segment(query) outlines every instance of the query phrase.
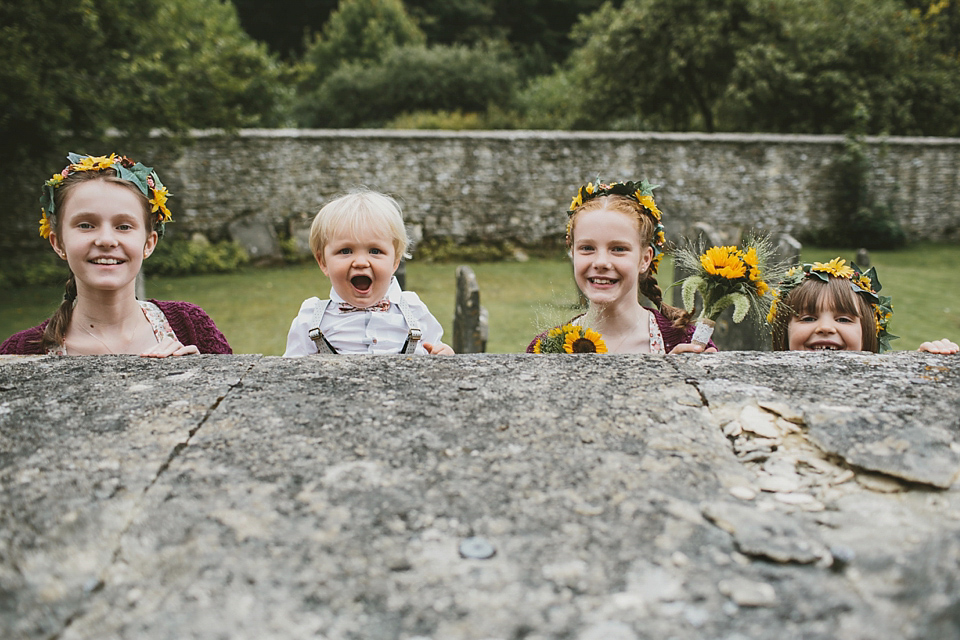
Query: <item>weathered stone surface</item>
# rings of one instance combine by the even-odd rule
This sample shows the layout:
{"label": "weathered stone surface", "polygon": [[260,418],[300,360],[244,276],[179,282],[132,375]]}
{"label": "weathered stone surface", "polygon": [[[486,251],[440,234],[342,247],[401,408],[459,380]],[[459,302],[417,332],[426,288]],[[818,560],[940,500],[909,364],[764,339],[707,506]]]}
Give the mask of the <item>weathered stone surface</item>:
{"label": "weathered stone surface", "polygon": [[[0,358],[0,638],[418,638],[704,638],[767,637],[864,639],[954,637],[960,636],[960,490],[945,479],[952,462],[946,454],[929,458],[940,472],[902,482],[896,494],[873,490],[859,477],[900,478],[922,452],[960,448],[955,413],[960,390],[951,357],[924,355],[719,353],[708,356],[598,356],[314,357],[202,356],[156,361],[130,357]],[[724,428],[744,417],[778,430],[778,438]],[[828,418],[850,405],[858,417],[831,431]],[[898,425],[911,435],[894,446],[879,425]]]}

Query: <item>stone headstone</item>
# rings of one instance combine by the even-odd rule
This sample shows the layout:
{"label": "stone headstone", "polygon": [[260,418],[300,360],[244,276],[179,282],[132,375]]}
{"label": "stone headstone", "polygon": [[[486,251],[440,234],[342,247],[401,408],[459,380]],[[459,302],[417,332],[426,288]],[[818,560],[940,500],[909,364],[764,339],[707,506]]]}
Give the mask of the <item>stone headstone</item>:
{"label": "stone headstone", "polygon": [[868,269],[871,265],[871,262],[868,250],[862,247],[857,250],[856,257],[856,262],[858,266],[864,269]]}
{"label": "stone headstone", "polygon": [[778,262],[788,263],[791,266],[797,266],[801,264],[801,257],[802,245],[798,240],[788,233],[780,233],[775,236],[774,241],[775,254],[773,259]]}
{"label": "stone headstone", "polygon": [[480,306],[480,294],[475,274],[470,267],[461,265],[456,268],[456,301],[455,306],[453,348],[456,353],[481,353],[485,352],[488,335],[488,313]]}
{"label": "stone headstone", "polygon": [[313,216],[300,215],[292,217],[288,220],[288,231],[289,235],[293,240],[293,248],[297,255],[303,258],[311,258],[313,254],[310,245],[309,239]]}
{"label": "stone headstone", "polygon": [[281,251],[279,241],[276,233],[271,225],[258,221],[252,218],[243,218],[231,222],[227,227],[232,240],[243,247],[254,262],[267,262],[281,259]]}

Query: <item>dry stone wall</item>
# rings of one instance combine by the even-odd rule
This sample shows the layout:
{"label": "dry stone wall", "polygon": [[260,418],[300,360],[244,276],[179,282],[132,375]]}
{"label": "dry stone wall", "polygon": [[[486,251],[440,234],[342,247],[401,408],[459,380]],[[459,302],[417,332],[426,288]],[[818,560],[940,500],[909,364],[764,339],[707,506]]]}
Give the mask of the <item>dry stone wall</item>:
{"label": "dry stone wall", "polygon": [[14,639],[323,638],[329,640],[698,639],[911,640],[960,637],[960,374],[954,356],[908,353],[725,353],[700,356],[318,356],[295,359],[249,355],[169,358],[0,356],[0,637]]}
{"label": "dry stone wall", "polygon": [[[605,179],[645,178],[662,186],[657,193],[670,235],[705,220],[720,228],[732,226],[799,233],[804,228],[823,225],[834,182],[832,168],[843,147],[842,137],[723,134],[537,132],[453,132],[358,130],[244,130],[235,135],[198,131],[188,146],[172,158],[158,152],[158,165],[175,196],[176,233],[202,232],[214,238],[225,236],[230,222],[249,220],[266,223],[282,233],[299,230],[326,201],[359,184],[390,193],[401,199],[415,235],[449,238],[457,242],[507,240],[527,245],[562,236],[564,213],[576,186],[599,175]],[[870,180],[883,202],[892,202],[911,240],[960,241],[960,139],[890,138],[868,140],[874,169]]]}

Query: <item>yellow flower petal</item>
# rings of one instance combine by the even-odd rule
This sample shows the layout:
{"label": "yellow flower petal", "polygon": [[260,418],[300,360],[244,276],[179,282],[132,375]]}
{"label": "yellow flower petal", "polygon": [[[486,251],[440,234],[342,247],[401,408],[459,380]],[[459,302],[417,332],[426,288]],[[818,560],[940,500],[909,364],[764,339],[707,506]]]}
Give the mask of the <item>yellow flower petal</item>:
{"label": "yellow flower petal", "polygon": [[845,264],[846,262],[844,259],[837,257],[826,263],[814,262],[811,270],[829,274],[841,278],[850,279],[855,273],[853,269]]}

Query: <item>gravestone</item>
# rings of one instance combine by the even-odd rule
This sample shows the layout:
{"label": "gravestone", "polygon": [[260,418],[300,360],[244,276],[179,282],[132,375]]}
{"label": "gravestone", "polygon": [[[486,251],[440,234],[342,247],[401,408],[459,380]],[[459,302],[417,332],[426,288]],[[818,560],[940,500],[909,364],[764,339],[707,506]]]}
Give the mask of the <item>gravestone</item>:
{"label": "gravestone", "polygon": [[856,261],[857,265],[863,269],[867,269],[871,266],[871,262],[868,250],[865,248],[858,248],[856,255]]}
{"label": "gravestone", "polygon": [[276,233],[271,225],[258,221],[252,218],[243,218],[231,222],[228,228],[231,240],[243,247],[254,262],[269,262],[281,259],[281,251],[279,241]]}
{"label": "gravestone", "polygon": [[481,353],[485,352],[489,332],[487,311],[480,304],[480,294],[475,274],[470,267],[461,265],[456,268],[456,301],[455,306],[453,348],[456,353]]}

